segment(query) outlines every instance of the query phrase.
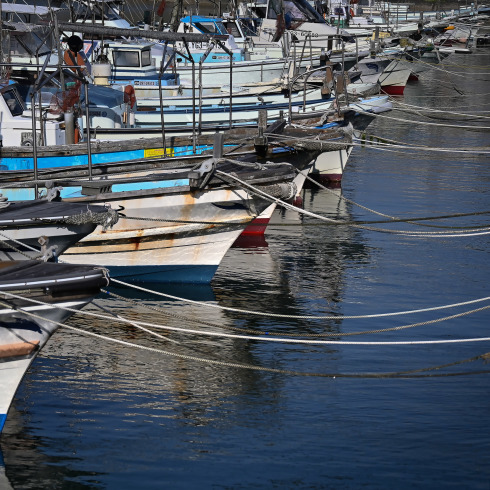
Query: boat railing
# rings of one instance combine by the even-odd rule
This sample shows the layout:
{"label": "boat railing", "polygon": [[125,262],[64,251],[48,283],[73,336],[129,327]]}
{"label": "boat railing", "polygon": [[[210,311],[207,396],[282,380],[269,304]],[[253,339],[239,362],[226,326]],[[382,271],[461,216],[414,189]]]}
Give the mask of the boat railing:
{"label": "boat railing", "polygon": [[[31,107],[31,126],[33,155],[34,181],[38,182],[38,153],[37,122],[36,112],[39,110],[40,139],[39,144],[44,145],[46,141],[46,135],[45,114],[40,93],[43,87],[49,83],[54,78],[63,74],[80,81],[84,87],[85,105],[85,113],[87,136],[88,178],[92,181],[92,163],[90,139],[90,127],[89,104],[88,88],[89,82],[85,76],[73,72],[73,68],[81,70],[82,66],[61,64],[59,61],[57,65],[49,65],[50,55],[48,55],[42,65],[38,63],[35,65],[28,63],[20,63],[14,62],[0,63],[0,67],[16,68],[29,66],[38,70],[38,76],[30,91]],[[38,183],[35,186],[35,197],[37,200],[38,194]],[[48,67],[50,70],[50,74],[45,76]],[[38,107],[36,107],[36,96],[38,103]]]}
{"label": "boat railing", "polygon": [[164,73],[170,65],[175,66],[174,59],[177,55],[181,56],[191,64],[192,74],[192,129],[193,153],[196,153],[196,137],[202,133],[202,105],[203,93],[202,72],[204,62],[215,47],[222,49],[229,57],[230,62],[229,71],[230,72],[229,79],[230,90],[229,99],[229,128],[232,129],[232,109],[233,105],[232,94],[233,70],[233,52],[226,47],[219,39],[214,39],[209,42],[206,50],[201,56],[198,65],[198,98],[199,102],[197,105],[197,125],[196,121],[196,63],[191,53],[187,40],[183,38],[182,42],[185,48],[186,53],[176,49],[174,45],[171,56],[165,64],[165,58],[168,46],[168,40],[164,44],[164,52],[161,63],[159,73],[159,91],[160,113],[162,127],[163,153],[163,157],[166,158],[165,130],[162,85],[162,78]]}

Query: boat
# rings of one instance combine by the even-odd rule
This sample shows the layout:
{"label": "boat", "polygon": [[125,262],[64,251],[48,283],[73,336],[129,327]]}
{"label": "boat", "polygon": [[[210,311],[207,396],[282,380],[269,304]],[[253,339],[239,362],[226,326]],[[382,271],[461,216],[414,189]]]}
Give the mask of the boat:
{"label": "boat", "polygon": [[[19,385],[32,362],[50,338],[62,323],[87,304],[110,282],[105,269],[90,266],[53,263],[34,260],[0,262],[0,433],[4,426],[8,411]],[[76,311],[69,311],[62,308],[69,308]]]}
{"label": "boat", "polygon": [[89,263],[108,266],[112,277],[120,277],[137,282],[164,282],[205,283],[210,282],[224,255],[246,226],[270,204],[270,200],[264,198],[262,192],[276,200],[294,197],[295,189],[292,182],[296,174],[292,165],[280,163],[257,164],[254,160],[247,162],[223,162],[208,160],[196,169],[178,169],[154,172],[135,172],[118,177],[79,181],[62,181],[64,187],[70,194],[70,201],[80,203],[97,203],[108,202],[112,205],[124,209],[117,224],[110,231],[98,229],[65,252],[64,260],[70,263]]}
{"label": "boat", "polygon": [[[379,84],[381,91],[386,94],[391,95],[402,95],[411,73],[410,69],[406,67],[402,61],[389,54],[385,55],[381,53],[377,56],[361,59],[355,69],[361,71],[360,83],[370,83]],[[355,86],[355,84],[350,85]]]}
{"label": "boat", "polygon": [[[65,142],[66,136],[55,132],[65,132],[58,121],[51,126],[49,121],[44,121],[44,140],[48,145],[32,147],[32,132],[27,132],[27,123],[30,119],[23,116],[20,108],[16,115],[12,114],[7,102],[9,98],[17,100],[15,85],[8,84],[4,91],[0,91],[0,112],[2,116],[2,132],[6,141],[13,142],[13,146],[3,146],[0,158],[0,165],[3,171],[1,178],[4,182],[25,181],[37,178],[42,181],[66,177],[85,177],[91,172],[95,175],[106,175],[130,168],[150,168],[159,169],[176,165],[194,165],[213,155],[214,150],[215,132],[228,128],[229,124],[201,126],[203,134],[199,134],[199,125],[176,130],[165,128],[166,137],[162,136],[160,127],[149,128],[143,132],[130,128],[98,128],[92,133],[99,138],[110,139],[122,138],[126,141],[95,141],[67,144],[56,144],[56,140]],[[308,113],[292,112],[290,124],[283,119],[272,122],[268,111],[265,118],[272,123],[262,128],[262,132],[268,139],[268,152],[272,155],[278,152],[287,162],[295,164],[301,152],[301,139],[310,138],[310,132],[322,142],[322,152],[331,151],[345,136],[341,128],[348,125],[344,117],[350,113],[354,114],[362,104],[365,111],[372,111],[377,102],[375,98],[359,99],[354,106],[317,113],[310,119]],[[232,154],[235,159],[257,155],[257,148],[254,142],[258,134],[257,121],[251,120],[248,125],[227,130],[222,136],[223,154]],[[32,188],[10,189],[8,196],[10,200],[28,200],[36,198]],[[160,134],[159,137],[145,139],[140,137]],[[294,127],[299,125],[303,128],[301,135]],[[41,143],[41,135],[37,135],[38,143]],[[289,138],[287,147],[283,142]],[[302,166],[308,162],[300,162]]]}
{"label": "boat", "polygon": [[82,205],[56,200],[59,191],[51,187],[49,199],[38,199],[30,201],[22,201],[10,202],[0,194],[0,261],[19,260],[26,260],[38,258],[55,261],[66,250],[84,237],[90,234],[100,225],[106,229],[112,226],[117,222],[118,216],[116,211],[103,205]]}

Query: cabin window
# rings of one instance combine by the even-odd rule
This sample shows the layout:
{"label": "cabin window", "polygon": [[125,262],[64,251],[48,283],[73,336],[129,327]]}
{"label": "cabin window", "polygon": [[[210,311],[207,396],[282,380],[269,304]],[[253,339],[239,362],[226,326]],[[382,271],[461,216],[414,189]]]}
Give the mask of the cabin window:
{"label": "cabin window", "polygon": [[143,50],[141,53],[142,66],[150,66],[152,63],[151,55],[151,51],[149,50]]}
{"label": "cabin window", "polygon": [[307,21],[308,17],[307,16],[301,7],[292,1],[285,1],[284,4],[285,17],[290,16],[291,21]]}
{"label": "cabin window", "polygon": [[13,116],[18,116],[23,114],[24,108],[17,95],[14,90],[8,90],[3,93],[4,99],[9,109]]}
{"label": "cabin window", "polygon": [[140,67],[139,56],[139,51],[114,51],[113,53],[114,63],[116,67]]}
{"label": "cabin window", "polygon": [[224,21],[223,23],[226,29],[227,33],[232,35],[236,38],[238,38],[242,37],[242,36],[235,22],[229,21],[228,22]]}
{"label": "cabin window", "polygon": [[285,0],[282,2],[279,0],[270,0],[268,5],[267,18],[272,19],[276,19],[278,14],[282,13],[283,10],[286,23],[286,25],[291,22],[305,22],[314,20],[316,15],[320,17],[307,2],[298,2],[294,0]]}
{"label": "cabin window", "polygon": [[221,32],[218,26],[213,22],[195,22],[194,24],[198,30],[199,30],[204,33],[219,34],[225,34],[225,32]]}

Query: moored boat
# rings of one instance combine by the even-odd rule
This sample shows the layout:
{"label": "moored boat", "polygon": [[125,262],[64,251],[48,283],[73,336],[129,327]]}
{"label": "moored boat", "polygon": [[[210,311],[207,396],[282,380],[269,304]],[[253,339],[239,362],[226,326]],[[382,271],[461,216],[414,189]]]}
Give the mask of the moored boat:
{"label": "moored boat", "polygon": [[[103,205],[99,206],[74,204],[69,202],[40,199],[29,201],[7,202],[3,197],[0,201],[0,261],[33,259],[42,257],[46,259],[55,260],[68,248],[87,235],[94,231],[99,224],[106,229],[117,222],[118,216],[116,211]],[[60,192],[53,189],[55,193]]]}
{"label": "moored boat", "polygon": [[[188,170],[161,171],[140,176],[85,181],[79,191],[72,192],[71,200],[75,202],[107,202],[125,209],[119,221],[111,230],[104,231],[99,229],[65,252],[64,258],[67,262],[102,264],[108,267],[113,277],[121,277],[135,281],[205,283],[211,280],[224,255],[248,223],[265,209],[271,203],[260,195],[261,192],[284,200],[295,195],[293,181],[295,174],[292,165],[279,163],[260,166],[252,162],[215,163],[208,160],[196,171]],[[81,182],[65,182],[64,186],[75,190]]]}
{"label": "moored boat", "polygon": [[0,263],[0,433],[5,423],[9,407],[26,372],[37,355],[62,322],[73,315],[75,311],[69,311],[61,308],[81,309],[100,292],[100,288],[109,285],[106,270],[89,266],[53,263],[38,261],[9,261]]}

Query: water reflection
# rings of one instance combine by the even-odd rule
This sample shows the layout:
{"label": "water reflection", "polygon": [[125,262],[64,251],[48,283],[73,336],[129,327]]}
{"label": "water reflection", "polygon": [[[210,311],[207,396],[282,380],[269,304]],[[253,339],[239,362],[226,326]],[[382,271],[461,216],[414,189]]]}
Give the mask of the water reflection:
{"label": "water reflection", "polygon": [[[31,389],[36,399],[37,433],[63,440],[70,434],[94,425],[108,430],[112,427],[148,423],[167,424],[169,420],[178,420],[181,424],[200,427],[216,421],[224,412],[235,412],[244,395],[253,396],[258,406],[262,403],[275,404],[284,388],[285,377],[262,371],[205,363],[210,360],[268,368],[285,368],[291,359],[300,359],[306,350],[311,361],[317,357],[325,368],[335,369],[337,350],[334,346],[325,348],[269,345],[253,340],[220,337],[216,338],[155,329],[163,338],[153,337],[135,326],[104,319],[76,316],[69,324],[98,334],[161,351],[142,350],[62,330],[56,334],[32,369],[22,388],[23,397],[30,396]],[[267,237],[259,242],[238,243],[224,263],[211,286],[173,285],[144,285],[149,289],[202,302],[268,312],[286,313],[291,315],[324,314],[337,311],[343,288],[341,249],[335,244],[349,239],[350,230],[338,228],[310,228],[302,226],[306,219],[288,211],[278,215]],[[87,310],[95,313],[119,315],[135,322],[146,322],[180,328],[188,328],[239,334],[243,329],[276,332],[326,333],[339,330],[341,322],[318,322],[251,317],[224,310],[208,308],[154,295],[148,292],[112,283],[107,293],[96,300],[103,310],[91,305]],[[348,208],[342,203],[339,190],[334,193],[308,192],[304,197],[310,209],[334,217],[348,218]],[[313,296],[304,271],[324,269],[315,279],[318,294]],[[320,233],[323,249],[307,243]],[[14,414],[7,423],[10,433],[14,432]],[[29,420],[26,425],[32,428],[36,421]],[[45,418],[52,427],[48,434]],[[283,228],[282,223],[292,224]]]}
{"label": "water reflection", "polygon": [[[15,488],[111,487],[204,486],[211,481],[226,487],[295,486],[298,467],[303,477],[299,486],[336,486],[378,488],[388,481],[396,485],[417,473],[422,482],[442,474],[442,487],[456,483],[484,485],[484,450],[489,441],[481,427],[487,426],[488,356],[472,357],[489,349],[477,343],[408,347],[307,346],[266,344],[257,340],[207,337],[179,332],[156,330],[164,339],[113,320],[78,317],[70,324],[103,335],[166,352],[138,349],[61,329],[34,363],[13,405],[1,441],[9,484]],[[250,310],[298,315],[360,314],[402,310],[454,302],[483,296],[488,280],[488,239],[449,241],[411,241],[347,227],[318,225],[310,218],[288,211],[277,211],[263,240],[238,244],[227,254],[210,287],[166,286],[161,291],[199,301]],[[468,155],[450,160],[431,153],[378,153],[366,147],[354,150],[340,191],[306,190],[303,195],[305,209],[337,219],[373,219],[373,215],[340,198],[340,194],[369,207],[397,216],[485,209],[488,203],[488,162]],[[397,325],[403,320],[378,320],[374,322],[318,321],[255,317],[185,303],[113,285],[108,289],[119,296],[106,295],[98,300],[103,307],[130,320],[227,333],[241,333],[241,329],[265,330],[277,335],[295,332],[318,334]],[[476,337],[488,335],[488,311],[439,326],[397,333],[382,340]],[[461,140],[461,131],[452,129],[430,132],[428,128],[379,118],[371,128],[401,140],[452,147]],[[325,379],[298,377],[266,371],[262,367],[314,373],[357,374],[358,379]],[[250,364],[258,370],[209,363],[205,360]],[[411,380],[381,379],[384,374],[402,372]],[[450,94],[455,91],[431,83],[432,94]],[[445,472],[441,461],[462,470],[457,474]],[[374,476],[372,470],[380,460],[386,463]],[[468,145],[481,146],[470,134]],[[412,95],[408,86],[404,101]]]}
{"label": "water reflection", "polygon": [[[62,455],[47,454],[45,450],[56,436],[51,439],[37,436],[29,429],[28,410],[19,411],[14,403],[9,412],[8,420],[0,440],[0,489],[7,490],[20,488],[24,489],[57,488],[68,487],[76,489],[87,489],[95,487],[100,475],[92,471],[85,471],[79,468],[75,469],[81,458],[74,456],[73,451],[69,454],[61,449]],[[23,388],[28,400],[30,391],[29,380],[27,380]]]}

